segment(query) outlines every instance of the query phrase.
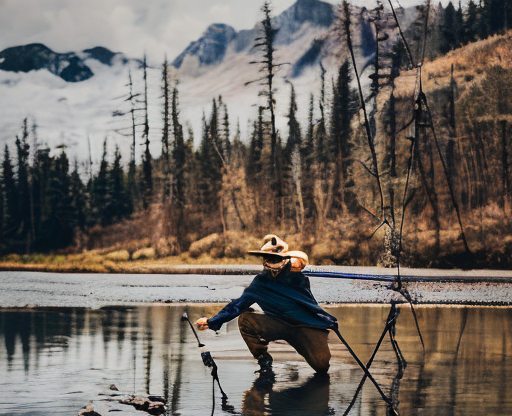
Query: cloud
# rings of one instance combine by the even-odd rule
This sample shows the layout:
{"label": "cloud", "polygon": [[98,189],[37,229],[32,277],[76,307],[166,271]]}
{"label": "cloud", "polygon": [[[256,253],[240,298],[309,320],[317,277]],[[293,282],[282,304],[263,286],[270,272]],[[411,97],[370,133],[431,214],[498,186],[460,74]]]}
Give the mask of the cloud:
{"label": "cloud", "polygon": [[225,5],[219,5],[217,4],[210,7],[209,12],[212,17],[215,18],[219,17],[220,18],[224,17],[232,15],[231,14],[231,8],[229,5],[223,4]]}

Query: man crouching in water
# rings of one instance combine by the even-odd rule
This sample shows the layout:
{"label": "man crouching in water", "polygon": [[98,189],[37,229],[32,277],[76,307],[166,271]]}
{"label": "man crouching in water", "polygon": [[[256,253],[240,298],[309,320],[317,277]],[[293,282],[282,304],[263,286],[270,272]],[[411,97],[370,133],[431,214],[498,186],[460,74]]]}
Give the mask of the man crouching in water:
{"label": "man crouching in water", "polygon": [[[308,263],[308,256],[302,251],[288,251],[288,244],[275,235],[267,235],[260,250],[248,253],[262,257],[264,269],[244,291],[241,297],[232,301],[212,318],[200,318],[195,322],[199,329],[219,330],[223,324],[239,316],[239,330],[250,351],[260,366],[259,374],[272,374],[272,358],[268,351],[269,342],[283,340],[289,343],[317,373],[325,373],[329,370],[330,353],[328,342],[328,329],[337,327],[336,318],[327,313],[319,306],[310,289],[309,278],[300,272]],[[247,311],[254,302],[258,304],[264,313]]]}

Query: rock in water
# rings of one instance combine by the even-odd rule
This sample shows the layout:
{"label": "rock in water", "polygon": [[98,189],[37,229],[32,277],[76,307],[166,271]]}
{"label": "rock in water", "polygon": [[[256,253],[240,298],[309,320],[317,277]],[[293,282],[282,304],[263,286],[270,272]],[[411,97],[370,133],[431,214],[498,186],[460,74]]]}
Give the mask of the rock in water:
{"label": "rock in water", "polygon": [[93,404],[88,404],[85,408],[78,412],[78,416],[102,416],[101,414],[95,411],[93,406],[91,405]]}
{"label": "rock in water", "polygon": [[120,412],[125,416],[146,414],[151,415],[161,415],[166,413],[167,409],[164,397],[158,395],[138,396],[126,394],[119,394],[113,392],[105,397],[90,403],[78,413],[78,416],[105,416],[113,412]]}

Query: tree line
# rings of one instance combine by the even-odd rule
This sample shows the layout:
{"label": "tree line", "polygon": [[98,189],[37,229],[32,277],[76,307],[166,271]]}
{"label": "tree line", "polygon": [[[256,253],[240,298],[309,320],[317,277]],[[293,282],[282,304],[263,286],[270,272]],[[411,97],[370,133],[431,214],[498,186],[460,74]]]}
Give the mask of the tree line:
{"label": "tree line", "polygon": [[408,37],[413,45],[413,53],[418,57],[423,45],[425,23],[427,23],[429,36],[426,53],[427,59],[432,60],[462,46],[480,39],[485,39],[493,35],[506,32],[510,27],[512,12],[512,3],[506,0],[481,0],[477,1],[471,0],[463,7],[460,0],[456,6],[450,1],[445,8],[440,2],[436,5],[431,3],[416,6],[418,16],[408,29]]}

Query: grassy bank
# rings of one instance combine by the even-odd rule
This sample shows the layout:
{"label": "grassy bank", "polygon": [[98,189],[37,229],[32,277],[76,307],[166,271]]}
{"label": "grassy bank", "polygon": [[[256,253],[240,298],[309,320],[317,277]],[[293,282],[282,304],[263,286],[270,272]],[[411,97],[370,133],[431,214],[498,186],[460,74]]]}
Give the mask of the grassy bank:
{"label": "grassy bank", "polygon": [[124,250],[113,251],[106,253],[101,250],[96,250],[88,252],[67,255],[58,254],[8,255],[0,259],[0,271],[34,271],[68,273],[174,273],[181,266],[193,265],[199,268],[209,265],[259,265],[257,259],[248,256],[236,259],[230,258],[213,258],[206,254],[196,257],[192,257],[187,253],[182,255],[157,258],[151,255],[151,249],[146,253],[149,257],[141,257],[135,260],[128,260],[128,251]]}

